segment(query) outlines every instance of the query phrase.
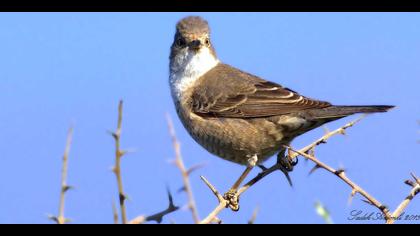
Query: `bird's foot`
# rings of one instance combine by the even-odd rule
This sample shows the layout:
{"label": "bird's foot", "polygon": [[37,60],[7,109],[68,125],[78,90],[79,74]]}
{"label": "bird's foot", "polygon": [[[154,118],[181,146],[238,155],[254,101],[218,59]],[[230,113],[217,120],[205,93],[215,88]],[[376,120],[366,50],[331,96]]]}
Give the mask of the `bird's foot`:
{"label": "bird's foot", "polygon": [[239,197],[237,193],[237,190],[233,189],[231,189],[226,193],[224,194],[224,198],[227,202],[228,200],[228,207],[233,211],[239,211],[240,206],[239,205]]}
{"label": "bird's foot", "polygon": [[298,158],[296,157],[292,159],[293,158],[289,158],[292,156],[289,150],[288,151],[288,155],[285,155],[285,151],[280,152],[278,155],[277,160],[277,164],[281,166],[285,171],[289,172],[293,171],[295,165],[296,166],[298,163]]}
{"label": "bird's foot", "polygon": [[249,174],[254,167],[258,164],[258,159],[257,155],[252,155],[247,161],[247,167],[246,169],[241,175],[228,192],[224,194],[224,199],[228,202],[228,206],[231,210],[236,211],[240,210],[239,209],[239,200],[238,189],[242,183]]}
{"label": "bird's foot", "polygon": [[291,156],[289,152],[288,151],[289,155],[285,155],[285,150],[278,154],[277,163],[279,170],[283,172],[285,176],[288,181],[290,186],[294,186],[293,185],[289,172],[293,171],[295,165],[296,166],[298,164],[298,160],[297,158],[291,159],[290,156]]}

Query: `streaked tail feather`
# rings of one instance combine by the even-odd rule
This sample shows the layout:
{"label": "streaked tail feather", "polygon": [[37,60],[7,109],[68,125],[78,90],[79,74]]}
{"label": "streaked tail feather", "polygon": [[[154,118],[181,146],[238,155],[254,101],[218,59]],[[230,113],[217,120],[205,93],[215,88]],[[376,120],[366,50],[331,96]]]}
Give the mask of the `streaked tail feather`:
{"label": "streaked tail feather", "polygon": [[391,109],[395,107],[396,106],[380,105],[374,105],[370,106],[333,106],[322,109],[318,109],[317,111],[314,111],[314,118],[319,119],[331,119],[333,120],[341,118],[358,113],[371,113],[386,112]]}

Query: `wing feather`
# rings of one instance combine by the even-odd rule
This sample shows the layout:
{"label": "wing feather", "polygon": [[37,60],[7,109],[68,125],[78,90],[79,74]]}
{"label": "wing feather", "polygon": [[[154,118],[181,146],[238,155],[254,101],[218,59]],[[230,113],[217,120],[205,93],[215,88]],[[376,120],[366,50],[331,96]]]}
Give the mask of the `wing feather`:
{"label": "wing feather", "polygon": [[331,106],[329,102],[320,101],[308,98],[278,84],[267,81],[247,73],[243,72],[225,64],[219,64],[199,79],[199,82],[192,93],[192,108],[194,113],[204,116],[234,118],[253,118],[274,116],[288,114],[308,109],[323,108]]}

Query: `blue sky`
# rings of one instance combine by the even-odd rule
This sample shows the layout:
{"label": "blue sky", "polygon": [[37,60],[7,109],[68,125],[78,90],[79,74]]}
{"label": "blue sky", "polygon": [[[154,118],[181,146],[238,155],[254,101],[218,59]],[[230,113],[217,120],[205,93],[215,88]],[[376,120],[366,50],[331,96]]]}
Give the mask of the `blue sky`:
{"label": "blue sky", "polygon": [[[69,183],[77,188],[67,194],[66,215],[76,223],[112,223],[111,201],[117,197],[115,178],[110,170],[113,164],[113,141],[106,131],[116,129],[118,99],[125,100],[122,147],[137,149],[123,159],[123,175],[126,192],[131,196],[127,206],[129,218],[162,210],[166,207],[165,185],[169,186],[174,194],[175,203],[182,206],[186,203],[185,194],[176,192],[182,185],[180,173],[170,162],[174,155],[165,119],[166,111],[173,117],[187,167],[201,162],[207,165],[190,176],[201,218],[205,216],[218,203],[198,176],[203,174],[222,192],[228,189],[244,168],[224,161],[209,154],[191,139],[176,117],[168,86],[168,55],[176,23],[181,17],[193,14],[205,17],[211,25],[213,42],[220,60],[244,70],[289,87],[305,95],[343,105],[393,104],[399,107],[389,113],[371,115],[349,131],[347,136],[333,138],[328,144],[318,148],[318,158],[336,167],[345,166],[349,176],[393,210],[410,190],[403,182],[412,170],[420,175],[419,143],[420,89],[420,14],[416,13],[1,13],[0,21],[0,143],[2,169],[0,173],[0,223],[49,223],[46,214],[57,214],[60,180],[61,160],[68,128],[72,123],[75,130],[69,165]],[[308,177],[312,164],[302,161],[292,174],[295,186],[290,188],[280,172],[273,174],[254,187],[241,198],[241,212],[235,213],[226,210],[219,217],[227,223],[246,223],[257,205],[260,209],[256,223],[324,223],[315,212],[314,203],[318,200],[324,203],[331,212],[334,221],[338,223],[356,223],[347,219],[352,210],[376,211],[357,197],[350,206],[346,203],[351,190],[335,177],[321,170]],[[165,218],[164,222],[191,223],[192,219],[188,211],[182,210]],[[318,129],[296,139],[292,146],[301,147],[323,134],[323,129]],[[406,213],[420,215],[420,201],[416,198]],[[330,130],[358,117],[354,116],[329,124]]]}

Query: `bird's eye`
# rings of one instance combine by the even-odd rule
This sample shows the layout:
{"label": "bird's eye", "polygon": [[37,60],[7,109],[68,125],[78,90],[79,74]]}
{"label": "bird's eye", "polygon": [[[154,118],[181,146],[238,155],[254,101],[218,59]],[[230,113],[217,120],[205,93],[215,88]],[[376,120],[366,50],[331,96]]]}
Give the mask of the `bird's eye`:
{"label": "bird's eye", "polygon": [[208,47],[210,45],[210,41],[209,38],[207,38],[205,39],[205,43]]}
{"label": "bird's eye", "polygon": [[180,47],[185,46],[186,42],[185,41],[183,38],[179,38],[178,40],[177,38],[176,45]]}

